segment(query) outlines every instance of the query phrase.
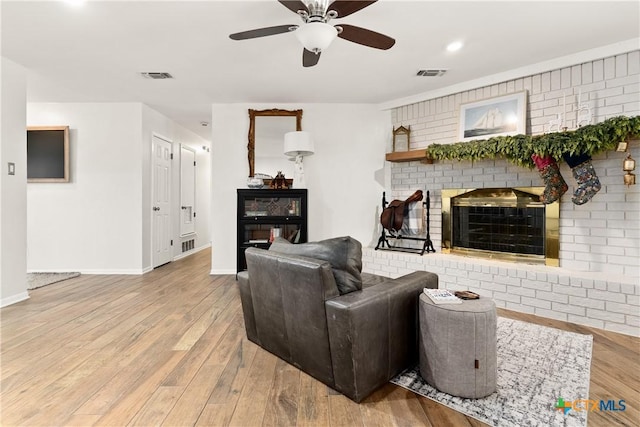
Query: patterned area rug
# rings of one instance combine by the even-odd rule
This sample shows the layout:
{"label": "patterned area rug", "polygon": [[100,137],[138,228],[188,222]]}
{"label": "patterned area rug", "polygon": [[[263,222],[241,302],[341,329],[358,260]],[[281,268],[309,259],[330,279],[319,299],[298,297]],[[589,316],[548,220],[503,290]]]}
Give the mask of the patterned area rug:
{"label": "patterned area rug", "polygon": [[584,427],[587,423],[587,411],[568,410],[567,414],[555,407],[560,398],[567,402],[579,399],[588,399],[592,345],[593,337],[505,318],[497,317],[497,392],[480,399],[468,399],[456,397],[440,392],[425,382],[419,374],[419,368],[410,369],[395,377],[391,382],[449,407],[492,426],[500,427],[543,426]]}
{"label": "patterned area rug", "polygon": [[71,272],[67,273],[27,273],[27,289],[31,290],[72,278],[75,277],[80,276],[80,273],[76,272]]}

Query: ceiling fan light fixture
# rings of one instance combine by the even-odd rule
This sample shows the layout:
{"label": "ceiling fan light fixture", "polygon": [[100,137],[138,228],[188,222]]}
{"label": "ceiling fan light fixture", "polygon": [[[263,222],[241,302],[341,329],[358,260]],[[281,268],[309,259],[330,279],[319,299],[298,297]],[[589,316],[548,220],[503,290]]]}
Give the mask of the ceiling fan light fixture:
{"label": "ceiling fan light fixture", "polygon": [[338,30],[331,25],[321,22],[309,22],[299,27],[295,31],[296,36],[305,49],[315,53],[319,53],[327,48],[337,36]]}

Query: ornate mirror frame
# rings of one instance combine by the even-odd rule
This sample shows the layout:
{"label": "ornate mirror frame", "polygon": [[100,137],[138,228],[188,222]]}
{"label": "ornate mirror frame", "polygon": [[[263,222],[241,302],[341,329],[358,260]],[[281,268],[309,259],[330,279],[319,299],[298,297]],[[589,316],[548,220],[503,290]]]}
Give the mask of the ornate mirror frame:
{"label": "ornate mirror frame", "polygon": [[296,117],[296,131],[301,131],[302,129],[301,123],[303,111],[302,109],[294,110],[275,109],[263,110],[256,110],[250,109],[248,110],[250,121],[248,136],[248,143],[247,147],[248,151],[249,173],[249,177],[253,177],[255,172],[255,118],[259,116],[291,116]]}

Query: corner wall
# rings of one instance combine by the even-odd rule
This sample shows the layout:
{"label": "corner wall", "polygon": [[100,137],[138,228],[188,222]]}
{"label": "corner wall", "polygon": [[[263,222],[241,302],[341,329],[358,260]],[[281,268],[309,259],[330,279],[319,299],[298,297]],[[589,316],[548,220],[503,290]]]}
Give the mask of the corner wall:
{"label": "corner wall", "polygon": [[141,155],[142,167],[142,200],[141,211],[143,236],[148,236],[142,243],[142,257],[145,270],[151,269],[151,223],[152,219],[151,156],[152,136],[155,134],[171,141],[174,160],[172,164],[172,198],[171,203],[174,214],[172,225],[172,233],[174,244],[172,250],[173,259],[181,257],[181,240],[179,236],[180,204],[180,143],[194,149],[196,154],[196,222],[195,245],[193,252],[208,247],[210,243],[210,231],[209,227],[210,209],[210,195],[211,189],[210,176],[211,158],[210,153],[202,149],[203,145],[208,147],[210,143],[194,133],[178,125],[167,117],[146,105],[142,105],[142,150]]}
{"label": "corner wall", "polygon": [[[26,275],[27,206],[26,199],[26,72],[23,67],[5,58],[0,57],[0,164],[0,307],[12,304],[28,298]],[[8,175],[8,162],[15,163],[15,175]]]}
{"label": "corner wall", "polygon": [[[151,269],[151,136],[155,131],[174,142],[173,153],[179,153],[178,146],[183,143],[196,148],[198,165],[197,204],[198,213],[196,250],[209,246],[209,154],[201,149],[209,143],[142,103],[29,103],[27,124],[32,125],[70,125],[70,169],[71,179],[69,183],[29,183],[25,190],[27,195],[28,251],[26,271],[77,271],[87,274],[141,274]],[[176,213],[172,231],[174,237],[173,258],[181,256],[177,222],[179,218],[179,185],[174,185],[172,205]],[[179,157],[174,161],[173,180],[179,180]]]}
{"label": "corner wall", "polygon": [[28,103],[28,125],[70,125],[70,183],[31,183],[27,184],[28,222],[28,264],[27,271],[78,271],[83,273],[138,274],[142,272],[142,225],[140,215],[142,186],[141,103]]}
{"label": "corner wall", "polygon": [[315,154],[304,158],[306,180],[309,193],[308,237],[310,241],[345,235],[351,235],[367,247],[376,238],[375,227],[379,214],[377,210],[385,184],[384,148],[391,135],[389,111],[379,111],[376,105],[364,104],[226,104],[213,106],[212,119],[212,181],[211,204],[212,274],[236,274],[236,188],[247,188],[248,165],[247,154],[247,138],[249,123],[248,109],[303,109],[302,129],[312,133],[315,143]]}

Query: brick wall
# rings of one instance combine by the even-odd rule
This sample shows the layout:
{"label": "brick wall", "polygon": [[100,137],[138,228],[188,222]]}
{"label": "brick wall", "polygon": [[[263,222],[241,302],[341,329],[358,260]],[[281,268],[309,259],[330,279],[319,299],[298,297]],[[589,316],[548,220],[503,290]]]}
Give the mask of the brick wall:
{"label": "brick wall", "polygon": [[[517,166],[501,159],[474,162],[438,161],[428,166],[418,162],[390,163],[391,185],[390,198],[405,198],[418,188],[431,191],[431,236],[438,253],[422,256],[365,250],[365,269],[393,277],[414,269],[426,269],[441,274],[441,283],[454,289],[470,288],[493,297],[503,307],[640,336],[639,281],[640,277],[640,185],[625,187],[622,180],[622,154],[614,151],[594,156],[593,163],[602,184],[602,190],[587,204],[579,206],[572,204],[571,193],[577,186],[567,165],[561,163],[561,172],[571,189],[560,201],[560,268],[503,263],[441,254],[441,188],[482,188],[544,185],[536,171]],[[411,149],[423,148],[432,143],[457,143],[458,112],[461,104],[524,90],[528,91],[527,132],[531,134],[544,133],[547,123],[566,107],[566,126],[575,128],[577,97],[591,106],[595,123],[619,115],[640,115],[640,50],[593,61],[397,108],[392,111],[393,126],[411,125]],[[640,142],[630,143],[632,156],[640,161]]]}

